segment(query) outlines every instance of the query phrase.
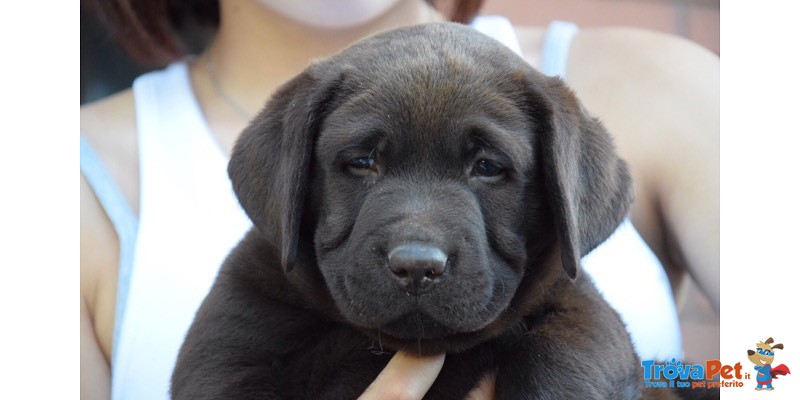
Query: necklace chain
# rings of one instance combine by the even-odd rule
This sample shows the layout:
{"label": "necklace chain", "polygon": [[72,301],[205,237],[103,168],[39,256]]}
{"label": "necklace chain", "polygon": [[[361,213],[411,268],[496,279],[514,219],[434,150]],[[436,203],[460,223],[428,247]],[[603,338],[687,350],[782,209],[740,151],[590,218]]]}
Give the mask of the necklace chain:
{"label": "necklace chain", "polygon": [[222,87],[217,77],[215,68],[212,60],[205,61],[205,68],[215,91],[224,102],[236,112],[245,119],[249,120],[254,116],[249,112],[229,95],[226,92]]}

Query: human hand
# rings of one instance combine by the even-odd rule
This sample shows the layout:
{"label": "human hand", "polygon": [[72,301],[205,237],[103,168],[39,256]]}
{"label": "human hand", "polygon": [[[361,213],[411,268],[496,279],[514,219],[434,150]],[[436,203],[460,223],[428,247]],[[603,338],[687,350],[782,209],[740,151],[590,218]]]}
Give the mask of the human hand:
{"label": "human hand", "polygon": [[443,365],[445,356],[444,354],[426,357],[414,356],[399,350],[393,357],[379,375],[359,398],[359,400],[381,400],[385,399],[410,400],[418,400],[422,398],[433,383],[438,375]]}
{"label": "human hand", "polygon": [[495,388],[495,373],[489,373],[491,374],[484,375],[478,383],[477,386],[470,391],[465,399],[466,400],[494,400]]}
{"label": "human hand", "polygon": [[[422,399],[437,377],[444,363],[444,354],[426,357],[414,356],[401,351],[396,353],[380,374],[359,398],[359,400],[376,400],[380,399],[415,400]],[[483,377],[478,384],[467,396],[466,400],[493,400],[494,388],[494,373]]]}

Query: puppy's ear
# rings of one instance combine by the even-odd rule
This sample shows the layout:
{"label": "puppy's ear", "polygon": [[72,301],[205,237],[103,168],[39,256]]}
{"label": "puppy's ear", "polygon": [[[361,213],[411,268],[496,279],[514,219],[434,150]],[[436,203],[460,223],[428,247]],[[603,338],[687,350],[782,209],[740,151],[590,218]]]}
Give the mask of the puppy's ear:
{"label": "puppy's ear", "polygon": [[563,267],[572,280],[577,276],[580,258],[588,253],[610,236],[626,216],[633,196],[631,180],[626,164],[616,154],[611,136],[599,122],[588,114],[574,95],[559,79],[540,76],[537,80],[539,87],[545,87],[539,101],[546,103],[539,107],[539,131],[541,164],[544,170],[547,200],[553,213],[559,241]]}
{"label": "puppy's ear", "polygon": [[335,91],[342,79],[342,74],[334,74],[315,65],[282,86],[243,132],[236,143],[228,167],[234,190],[244,210],[262,234],[280,246],[282,266],[286,272],[291,271],[296,258],[302,216],[309,178],[314,143],[322,121],[331,107]]}

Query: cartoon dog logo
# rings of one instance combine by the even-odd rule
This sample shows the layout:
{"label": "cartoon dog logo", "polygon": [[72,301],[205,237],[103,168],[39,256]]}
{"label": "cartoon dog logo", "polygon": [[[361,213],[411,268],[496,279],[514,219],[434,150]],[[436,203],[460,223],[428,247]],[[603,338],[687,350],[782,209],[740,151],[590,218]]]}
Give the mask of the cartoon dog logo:
{"label": "cartoon dog logo", "polygon": [[[784,349],[783,344],[779,343],[772,345],[774,341],[772,336],[765,341],[756,343],[756,351],[751,350],[747,350],[748,358],[751,362],[755,364],[754,368],[757,372],[756,380],[758,384],[755,390],[774,390],[772,383],[772,379],[778,379],[778,376],[790,374],[789,368],[783,364],[773,368],[771,365],[774,360],[774,349]],[[766,384],[766,388],[762,387]]]}

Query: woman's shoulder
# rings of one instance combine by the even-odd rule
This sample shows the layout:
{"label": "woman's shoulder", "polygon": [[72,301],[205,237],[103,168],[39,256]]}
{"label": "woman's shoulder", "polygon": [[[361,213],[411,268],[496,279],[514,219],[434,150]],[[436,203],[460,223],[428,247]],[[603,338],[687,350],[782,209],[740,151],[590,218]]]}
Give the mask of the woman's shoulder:
{"label": "woman's shoulder", "polygon": [[[674,35],[638,28],[610,27],[606,28],[580,28],[571,42],[566,72],[566,82],[591,112],[601,118],[616,135],[621,145],[631,144],[630,149],[660,143],[651,139],[655,136],[660,139],[669,138],[677,144],[684,144],[676,137],[683,136],[696,141],[696,130],[701,127],[709,132],[708,138],[713,139],[713,129],[718,118],[719,82],[719,57],[699,44]],[[538,55],[529,52],[540,52],[546,29],[518,27],[518,35],[527,60],[538,59]],[[676,115],[681,115],[686,125],[675,119]]]}
{"label": "woman's shoulder", "polygon": [[132,209],[136,212],[138,200],[138,172],[137,131],[134,99],[132,90],[128,89],[103,99],[81,106],[80,115],[80,126],[81,134],[89,143],[121,190],[124,196],[130,203]]}
{"label": "woman's shoulder", "polygon": [[[620,75],[633,80],[642,73],[630,75],[630,71],[645,69],[651,74],[658,73],[673,75],[695,71],[702,68],[718,68],[719,59],[717,55],[693,41],[671,34],[633,27],[611,27],[585,28],[580,27],[572,42],[569,53],[569,64],[568,77],[585,69],[597,70],[601,68],[604,74]],[[538,60],[546,31],[546,27],[514,26],[526,59]]]}
{"label": "woman's shoulder", "polygon": [[80,124],[81,134],[101,153],[106,149],[113,150],[110,145],[135,135],[136,131],[134,98],[132,89],[128,89],[112,95],[81,106],[80,115]]}
{"label": "woman's shoulder", "polygon": [[709,50],[690,40],[675,35],[638,28],[620,27],[611,28],[592,28],[582,29],[575,37],[571,51],[571,68],[579,70],[600,67],[604,67],[603,72],[621,75],[634,82],[639,79],[671,77],[685,78],[693,75],[704,74],[718,70],[719,62],[718,56]]}
{"label": "woman's shoulder", "polygon": [[[719,56],[697,44],[674,35],[637,28],[581,28],[573,38],[569,51],[566,75],[566,82],[592,113],[598,116],[615,135],[623,149],[629,144],[630,149],[640,149],[649,145],[660,147],[663,141],[653,141],[653,136],[660,139],[669,138],[677,144],[683,144],[681,140],[674,140],[681,136],[696,140],[698,127],[709,131],[708,138],[713,139],[713,129],[718,118],[719,82]],[[539,51],[545,34],[545,29],[519,27],[518,31],[523,51]],[[526,53],[526,58],[533,59],[539,56]],[[684,121],[675,118],[679,114]]]}
{"label": "woman's shoulder", "polygon": [[643,28],[619,26],[611,26],[607,27],[593,27],[579,28],[579,37],[585,40],[593,40],[592,44],[603,46],[606,49],[628,50],[640,50],[667,49],[672,51],[691,52],[701,51],[713,55],[713,53],[697,43],[685,38],[672,34]]}
{"label": "woman's shoulder", "polygon": [[[620,114],[618,119],[633,122],[638,116],[644,119],[641,128],[656,123],[672,124],[676,115],[704,111],[703,116],[714,119],[719,96],[719,56],[696,43],[674,35],[637,28],[587,28],[580,30],[574,38],[570,49],[566,80],[588,107],[601,117]],[[690,133],[691,129],[672,130],[671,135]],[[646,136],[639,130],[634,134],[640,138]]]}

